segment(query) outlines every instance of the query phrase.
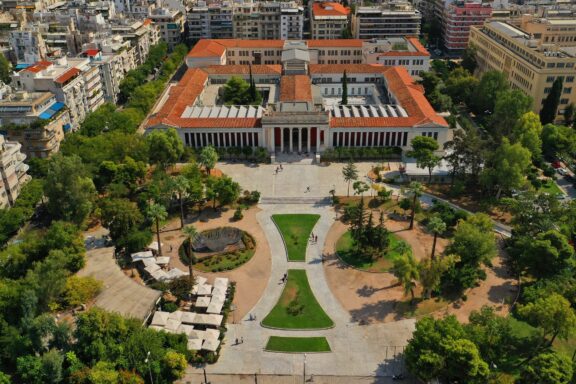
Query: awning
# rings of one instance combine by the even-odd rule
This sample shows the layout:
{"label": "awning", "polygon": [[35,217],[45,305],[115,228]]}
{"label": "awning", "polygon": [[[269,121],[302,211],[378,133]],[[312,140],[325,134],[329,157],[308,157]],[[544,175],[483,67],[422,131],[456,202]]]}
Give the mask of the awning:
{"label": "awning", "polygon": [[51,106],[50,109],[57,112],[64,108],[65,106],[65,104],[60,102],[57,102]]}
{"label": "awning", "polygon": [[49,119],[53,117],[58,111],[62,110],[65,106],[65,104],[60,102],[56,102],[45,111],[39,115],[40,120],[41,119]]}

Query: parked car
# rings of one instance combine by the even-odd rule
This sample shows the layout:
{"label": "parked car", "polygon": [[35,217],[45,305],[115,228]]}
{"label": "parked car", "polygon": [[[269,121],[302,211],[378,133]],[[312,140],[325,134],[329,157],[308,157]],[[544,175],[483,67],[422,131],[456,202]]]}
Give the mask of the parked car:
{"label": "parked car", "polygon": [[551,164],[553,168],[557,169],[562,168],[562,166],[560,162],[560,161],[557,160],[557,161],[552,162]]}
{"label": "parked car", "polygon": [[557,171],[560,175],[564,176],[568,174],[569,173],[565,170],[567,169],[562,168],[558,168]]}

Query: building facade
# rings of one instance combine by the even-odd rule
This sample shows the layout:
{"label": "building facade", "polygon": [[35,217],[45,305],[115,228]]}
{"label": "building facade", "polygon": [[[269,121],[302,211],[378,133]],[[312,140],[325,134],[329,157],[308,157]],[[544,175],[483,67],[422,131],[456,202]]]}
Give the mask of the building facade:
{"label": "building facade", "polygon": [[421,18],[420,12],[409,3],[388,3],[377,6],[358,7],[352,21],[354,38],[363,40],[378,39],[390,37],[419,36],[420,32]]}
{"label": "building facade", "polygon": [[375,63],[387,66],[402,66],[406,68],[412,77],[419,77],[422,72],[429,71],[430,67],[430,54],[416,37],[393,37],[395,38],[382,39],[367,41],[363,41],[363,63],[371,64]]}
{"label": "building facade", "polygon": [[15,92],[8,95],[0,101],[0,132],[9,141],[18,141],[22,146],[22,150],[28,158],[45,158],[59,151],[60,145],[66,131],[70,130],[70,120],[68,111],[63,104],[57,101],[55,95],[49,92],[30,93],[26,92]]}
{"label": "building facade", "polygon": [[449,52],[459,52],[464,50],[468,45],[471,26],[481,26],[485,21],[491,17],[492,10],[490,3],[472,2],[444,0],[437,0],[436,5],[436,12],[435,16],[441,20],[442,32],[442,42],[445,49]]}
{"label": "building facade", "polygon": [[492,21],[481,27],[472,27],[470,38],[470,43],[476,47],[478,67],[476,73],[477,77],[490,70],[496,70],[504,73],[511,87],[522,91],[533,98],[533,111],[539,114],[544,100],[550,92],[554,81],[558,78],[563,78],[563,88],[558,111],[559,119],[567,106],[572,103],[576,103],[575,81],[576,47],[562,47],[555,44],[543,43],[533,37],[529,34],[507,23]]}
{"label": "building facade", "polygon": [[[197,66],[200,61],[194,61],[179,83],[169,89],[146,123],[147,131],[175,127],[186,146],[198,148],[208,145],[219,147],[243,146],[264,147],[272,154],[304,152],[319,155],[324,149],[336,147],[399,147],[407,150],[413,137],[420,135],[432,137],[442,146],[451,137],[447,122],[434,111],[424,96],[423,87],[416,85],[404,67],[387,67],[376,64],[310,64],[308,56],[292,51],[291,42],[282,42],[288,49],[282,50],[280,64],[228,65],[213,65]],[[248,80],[251,75],[264,100],[261,106],[227,105],[219,99],[220,89],[232,75]],[[342,105],[342,79],[345,70],[348,78],[348,104]]]}
{"label": "building facade", "polygon": [[30,178],[26,173],[29,168],[24,162],[26,156],[21,151],[21,143],[8,141],[0,134],[0,174],[1,178],[0,183],[0,208],[7,208],[13,206],[20,192],[22,187]]}
{"label": "building facade", "polygon": [[546,44],[555,44],[559,46],[576,46],[576,20],[574,17],[568,18],[539,18],[532,15],[522,15],[520,23],[520,29],[529,34],[534,38]]}
{"label": "building facade", "polygon": [[338,39],[342,38],[344,33],[350,28],[350,9],[336,2],[310,2],[310,21],[311,37],[313,40],[326,39]]}
{"label": "building facade", "polygon": [[155,8],[148,18],[159,27],[161,40],[167,43],[169,50],[173,50],[176,46],[182,42],[185,23],[185,16],[181,11],[162,8]]}

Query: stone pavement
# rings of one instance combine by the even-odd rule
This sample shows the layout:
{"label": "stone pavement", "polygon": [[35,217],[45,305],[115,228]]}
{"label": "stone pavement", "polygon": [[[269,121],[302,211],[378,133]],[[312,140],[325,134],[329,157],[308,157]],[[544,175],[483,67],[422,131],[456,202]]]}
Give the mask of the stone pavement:
{"label": "stone pavement", "polygon": [[[300,384],[304,383],[323,384],[391,384],[395,383],[410,384],[422,383],[414,379],[405,378],[402,382],[394,381],[391,377],[355,376],[331,376],[306,375],[305,380],[302,372],[300,375],[264,375],[260,374],[244,375],[233,375],[213,374],[207,372],[207,379],[209,383],[214,384]],[[187,381],[179,381],[180,384],[195,384],[204,383],[204,378],[202,373],[188,376]]]}
{"label": "stone pavement", "polygon": [[[332,353],[307,354],[306,371],[313,375],[358,376],[390,376],[404,371],[403,363],[399,357],[414,329],[415,320],[404,320],[393,323],[368,325],[360,325],[352,320],[349,314],[341,306],[328,287],[321,261],[321,253],[326,236],[335,216],[333,209],[327,205],[291,204],[276,204],[272,205],[261,205],[262,210],[258,215],[258,220],[270,245],[272,258],[271,276],[264,294],[251,312],[258,320],[250,320],[248,315],[236,324],[228,324],[228,330],[219,361],[215,364],[207,367],[208,372],[219,374],[239,374],[252,375],[256,373],[270,375],[300,375],[304,366],[303,354],[289,354],[265,352],[264,348],[270,336],[325,336],[330,344]],[[280,297],[284,286],[279,282],[288,268],[306,269],[312,290],[318,301],[336,325],[332,328],[327,330],[293,331],[267,329],[260,326],[260,321],[269,313]],[[308,244],[305,262],[288,262],[286,253],[280,234],[270,216],[277,213],[316,213],[322,215],[312,232],[318,236],[318,244]],[[191,381],[202,370],[189,366],[187,375],[181,382]],[[235,338],[244,339],[244,343],[233,346]]]}

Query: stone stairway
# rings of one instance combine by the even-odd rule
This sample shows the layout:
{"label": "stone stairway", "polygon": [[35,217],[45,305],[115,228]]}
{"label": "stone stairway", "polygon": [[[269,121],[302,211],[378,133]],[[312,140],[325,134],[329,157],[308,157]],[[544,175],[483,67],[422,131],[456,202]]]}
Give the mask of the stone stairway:
{"label": "stone stairway", "polygon": [[325,205],[329,205],[331,202],[330,197],[323,197],[306,196],[302,197],[261,197],[259,204],[266,204],[270,205],[281,204],[304,204]]}

